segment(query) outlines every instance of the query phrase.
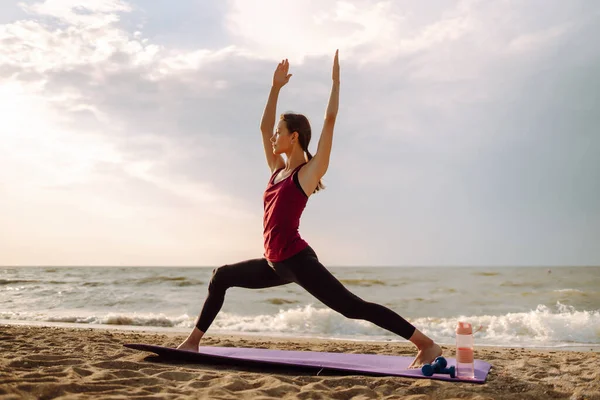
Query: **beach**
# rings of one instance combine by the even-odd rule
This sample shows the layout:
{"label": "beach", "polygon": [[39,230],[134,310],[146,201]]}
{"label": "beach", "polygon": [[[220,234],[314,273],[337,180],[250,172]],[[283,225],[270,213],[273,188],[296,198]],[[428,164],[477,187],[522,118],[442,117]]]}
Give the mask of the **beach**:
{"label": "beach", "polygon": [[[380,377],[351,374],[301,372],[266,368],[183,363],[159,359],[150,354],[122,347],[124,343],[143,343],[175,347],[186,337],[182,333],[86,328],[0,324],[0,399],[48,399],[52,398],[77,399],[99,398],[106,399],[296,399],[587,399],[600,399],[600,353],[593,351],[568,351],[494,347],[477,347],[475,357],[493,364],[485,384],[477,384],[397,377]],[[290,350],[380,354],[413,356],[415,348],[407,342],[365,342],[353,340],[330,340],[310,338],[289,338],[241,335],[207,334],[201,344],[207,346],[251,347]],[[444,355],[454,357],[454,347],[443,345]]]}

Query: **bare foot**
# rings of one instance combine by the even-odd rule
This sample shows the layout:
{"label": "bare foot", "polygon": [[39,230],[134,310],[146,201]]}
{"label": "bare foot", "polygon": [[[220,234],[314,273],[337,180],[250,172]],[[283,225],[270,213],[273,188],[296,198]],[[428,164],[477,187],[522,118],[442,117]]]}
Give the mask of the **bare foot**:
{"label": "bare foot", "polygon": [[435,360],[435,358],[442,355],[442,350],[440,346],[433,342],[432,344],[426,347],[419,349],[417,355],[413,361],[408,368],[410,369],[421,368],[424,364],[431,363]]}
{"label": "bare foot", "polygon": [[188,351],[199,352],[199,345],[197,344],[191,343],[186,340],[187,341],[182,342],[177,348],[179,350],[184,350]]}
{"label": "bare foot", "polygon": [[204,334],[204,333],[195,326],[193,330],[189,335],[176,349],[196,352],[199,352],[199,344]]}

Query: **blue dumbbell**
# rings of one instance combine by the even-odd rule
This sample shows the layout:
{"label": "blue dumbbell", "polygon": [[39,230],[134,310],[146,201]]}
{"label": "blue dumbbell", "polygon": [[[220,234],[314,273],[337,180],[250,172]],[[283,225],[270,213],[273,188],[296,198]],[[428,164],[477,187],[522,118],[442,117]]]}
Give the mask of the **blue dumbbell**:
{"label": "blue dumbbell", "polygon": [[447,362],[445,358],[440,356],[436,358],[432,364],[425,364],[421,369],[423,375],[427,376],[431,376],[435,373],[440,374],[450,374],[451,378],[455,378],[455,367],[451,366],[450,368],[446,368]]}
{"label": "blue dumbbell", "polygon": [[436,358],[432,364],[425,364],[422,368],[422,373],[426,376],[431,376],[435,373],[438,373],[447,366],[447,362],[445,358],[440,356]]}

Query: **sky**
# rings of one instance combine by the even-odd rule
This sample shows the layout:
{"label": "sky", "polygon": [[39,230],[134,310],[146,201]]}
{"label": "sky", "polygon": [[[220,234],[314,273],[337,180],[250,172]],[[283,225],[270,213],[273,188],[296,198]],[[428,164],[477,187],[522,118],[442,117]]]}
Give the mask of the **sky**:
{"label": "sky", "polygon": [[600,265],[600,46],[593,43],[600,35],[600,10],[595,0],[459,1],[208,0],[152,1],[90,0],[2,1],[0,5],[0,265],[217,266],[263,256],[262,195],[270,175],[264,156],[259,125],[276,64],[287,57],[293,75],[279,97],[278,112],[291,111],[307,114],[314,130],[309,149],[315,154],[331,85],[331,68],[335,49],[339,49],[341,69],[340,105],[329,168],[323,180],[326,189],[310,197],[299,230],[326,266],[409,266]]}

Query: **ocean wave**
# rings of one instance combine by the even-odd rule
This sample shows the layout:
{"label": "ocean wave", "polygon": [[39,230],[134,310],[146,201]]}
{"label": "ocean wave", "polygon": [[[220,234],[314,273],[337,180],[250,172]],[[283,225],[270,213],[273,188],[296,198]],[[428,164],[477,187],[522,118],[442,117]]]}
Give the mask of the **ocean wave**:
{"label": "ocean wave", "polygon": [[[475,341],[481,344],[511,346],[544,346],[573,343],[600,345],[600,310],[579,311],[570,306],[557,303],[553,308],[541,304],[533,311],[517,313],[510,313],[502,315],[458,316],[451,318],[417,318],[410,321],[414,326],[441,343],[453,343],[455,335],[454,330],[459,320],[469,321],[475,327],[483,326],[483,329],[475,334]],[[241,332],[287,333],[297,333],[305,335],[337,337],[376,337],[380,339],[390,339],[398,337],[366,321],[348,319],[333,310],[317,308],[310,305],[281,311],[275,315],[244,316],[223,313],[215,320],[214,327],[221,330]]]}
{"label": "ocean wave", "polygon": [[380,280],[374,279],[340,279],[340,282],[346,285],[351,286],[356,286],[369,287],[375,285],[380,285],[385,286],[386,284],[385,282]]}
{"label": "ocean wave", "polygon": [[154,283],[171,282],[177,282],[184,281],[188,278],[181,276],[174,277],[162,276],[150,276],[152,277],[147,277],[133,281],[137,284],[150,284]]}
{"label": "ocean wave", "polygon": [[100,323],[111,325],[120,325],[143,326],[170,327],[176,326],[183,321],[187,321],[188,317],[186,316],[182,318],[171,319],[163,315],[156,316],[150,315],[132,315],[134,316],[113,314],[114,315],[109,315],[100,320]]}
{"label": "ocean wave", "polygon": [[[525,312],[509,313],[501,315],[459,315],[449,318],[430,317],[409,319],[412,324],[439,343],[453,345],[455,336],[454,331],[458,321],[468,321],[476,328],[482,325],[482,330],[475,334],[476,345],[539,347],[553,347],[579,344],[600,345],[600,310],[577,310],[573,307],[557,302],[554,306],[538,305],[536,309]],[[349,319],[330,309],[308,305],[282,310],[277,313],[258,315],[244,315],[222,312],[218,315],[211,327],[211,331],[222,332],[255,333],[277,335],[296,335],[314,337],[345,338],[354,338],[362,340],[405,340],[366,321]],[[9,320],[64,322],[83,324],[97,324],[189,328],[194,326],[195,319],[185,314],[174,316],[152,313],[113,313],[98,315],[84,315],[74,311],[69,313],[55,314],[24,312],[0,312],[0,319]]]}
{"label": "ocean wave", "polygon": [[[184,287],[184,286],[203,285],[204,281],[196,279],[184,277],[177,277],[157,276],[155,277],[149,277],[138,279],[132,279],[116,280],[111,282],[93,281],[89,281],[81,283],[77,280],[54,280],[32,279],[0,279],[0,285],[31,284],[60,285],[77,283],[79,285],[86,287],[94,287],[112,285],[118,285],[125,286],[133,284],[137,286],[146,285],[152,285],[164,283],[172,283],[177,286]],[[74,279],[79,277],[73,275]]]}
{"label": "ocean wave", "polygon": [[9,279],[0,279],[0,285],[10,285],[14,284],[33,283],[39,283],[44,281],[35,280],[19,279],[13,279],[15,280]]}
{"label": "ocean wave", "polygon": [[270,298],[265,301],[271,304],[277,305],[290,304],[297,303],[299,302],[295,300],[291,300],[280,298]]}
{"label": "ocean wave", "polygon": [[167,327],[191,327],[190,323],[191,319],[186,314],[175,317],[168,316],[163,314],[145,313],[110,313],[102,315],[87,315],[74,313],[62,313],[53,315],[49,315],[41,313],[23,312],[0,312],[0,319],[8,320],[31,321],[60,322],[83,324],[121,325],[130,326]]}
{"label": "ocean wave", "polygon": [[200,285],[204,284],[204,281],[199,280],[182,276],[176,276],[172,277],[168,276],[151,276],[138,279],[134,279],[118,280],[113,282],[113,284],[120,285],[126,285],[133,284],[137,286],[162,284],[165,283],[172,284],[183,287],[184,286]]}
{"label": "ocean wave", "polygon": [[507,281],[500,283],[500,285],[498,286],[505,287],[513,287],[517,288],[519,287],[536,288],[540,288],[544,286],[544,284],[540,282],[531,282],[533,281],[520,282]]}
{"label": "ocean wave", "polygon": [[75,282],[51,280],[50,281],[35,279],[0,279],[0,285],[24,284],[44,284],[55,285],[70,284]]}
{"label": "ocean wave", "polygon": [[565,289],[558,289],[553,291],[553,292],[560,293],[585,293],[584,291],[577,289],[573,289],[567,288]]}
{"label": "ocean wave", "polygon": [[107,284],[104,282],[86,282],[81,285],[81,286],[86,287],[95,287],[104,286]]}
{"label": "ocean wave", "polygon": [[501,274],[498,272],[475,272],[471,274],[477,276],[497,276]]}
{"label": "ocean wave", "polygon": [[191,286],[196,286],[203,285],[206,283],[205,282],[200,280],[194,279],[187,279],[189,280],[181,281],[176,283],[176,286],[182,287]]}
{"label": "ocean wave", "polygon": [[457,293],[457,289],[453,288],[443,287],[439,287],[434,289],[430,292],[433,294],[441,293],[442,294],[448,294]]}
{"label": "ocean wave", "polygon": [[418,302],[426,303],[430,303],[430,304],[434,303],[438,303],[438,300],[432,299],[430,298],[426,298],[418,297],[416,298],[410,299],[410,300]]}

